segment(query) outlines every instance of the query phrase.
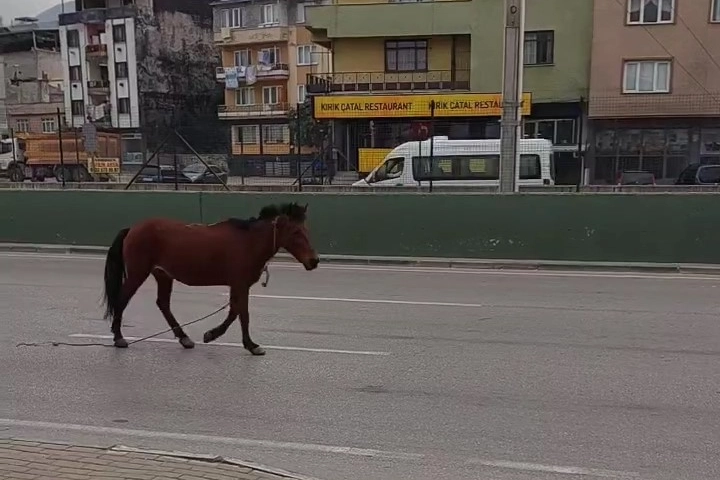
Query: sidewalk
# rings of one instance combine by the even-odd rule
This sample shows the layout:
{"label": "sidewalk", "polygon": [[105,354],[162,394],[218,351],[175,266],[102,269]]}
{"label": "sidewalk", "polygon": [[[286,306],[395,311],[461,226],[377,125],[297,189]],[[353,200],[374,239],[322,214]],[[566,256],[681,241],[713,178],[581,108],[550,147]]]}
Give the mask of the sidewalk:
{"label": "sidewalk", "polygon": [[[603,262],[542,260],[465,259],[461,258],[413,257],[339,255],[321,255],[321,268],[323,263],[408,267],[508,270],[569,271],[622,272],[635,272],[664,274],[673,273],[720,275],[720,264],[659,263],[645,262]],[[32,253],[49,255],[68,254],[106,256],[107,247],[74,245],[51,244],[5,243],[0,242],[0,252],[15,253]],[[295,261],[288,254],[279,253],[273,261]]]}
{"label": "sidewalk", "polygon": [[289,473],[277,470],[270,474],[270,469],[238,461],[224,459],[220,457],[202,456],[169,452],[146,451],[123,447],[104,448],[0,438],[0,480],[195,480],[273,480],[302,479]]}

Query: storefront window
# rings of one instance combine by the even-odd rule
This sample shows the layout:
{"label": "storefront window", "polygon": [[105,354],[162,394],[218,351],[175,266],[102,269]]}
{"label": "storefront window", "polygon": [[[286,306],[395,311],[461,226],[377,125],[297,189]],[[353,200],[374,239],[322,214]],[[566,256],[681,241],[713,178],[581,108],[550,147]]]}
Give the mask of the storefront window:
{"label": "storefront window", "polygon": [[[595,165],[594,182],[599,183],[614,183],[622,172],[631,170],[651,172],[659,183],[672,184],[689,162],[689,129],[660,129],[614,129],[600,130],[595,133]],[[720,150],[717,158],[720,160]]]}
{"label": "storefront window", "polygon": [[689,150],[689,133],[687,129],[669,129],[667,132],[667,151],[672,154],[686,154]]}
{"label": "storefront window", "polygon": [[720,155],[720,127],[715,129],[703,129],[701,133],[701,138],[700,155]]}
{"label": "storefront window", "polygon": [[571,119],[566,120],[558,120],[556,125],[556,129],[555,144],[560,145],[571,145],[576,143],[575,132],[575,120]]}
{"label": "storefront window", "polygon": [[617,150],[616,133],[614,130],[601,130],[596,133],[596,142],[595,149],[597,155],[612,155],[616,154]]}
{"label": "storefront window", "polygon": [[550,119],[548,120],[527,120],[524,124],[524,138],[539,138],[551,140],[554,145],[572,145],[576,144],[575,131],[575,119]]}

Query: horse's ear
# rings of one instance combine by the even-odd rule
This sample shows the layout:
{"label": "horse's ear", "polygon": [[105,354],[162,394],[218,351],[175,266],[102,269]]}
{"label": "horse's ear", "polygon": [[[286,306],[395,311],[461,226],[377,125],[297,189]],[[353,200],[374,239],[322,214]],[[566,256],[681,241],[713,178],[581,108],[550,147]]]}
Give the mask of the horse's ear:
{"label": "horse's ear", "polygon": [[303,208],[303,211],[306,212],[307,212],[309,204],[307,202]]}

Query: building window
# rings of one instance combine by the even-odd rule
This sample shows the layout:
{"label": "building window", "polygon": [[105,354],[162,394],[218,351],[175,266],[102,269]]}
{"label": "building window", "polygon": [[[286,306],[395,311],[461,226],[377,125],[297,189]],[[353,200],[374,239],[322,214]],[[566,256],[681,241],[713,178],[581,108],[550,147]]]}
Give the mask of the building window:
{"label": "building window", "polygon": [[289,144],[289,125],[263,125],[262,135],[264,144]]}
{"label": "building window", "polygon": [[235,91],[236,101],[236,105],[241,106],[255,105],[255,91],[253,87],[243,87],[245,88],[240,88]]}
{"label": "building window", "polygon": [[69,75],[70,81],[74,81],[73,82],[82,80],[82,74],[81,67],[79,66],[73,66],[69,67]]}
{"label": "building window", "polygon": [[428,42],[425,40],[412,40],[408,41],[385,41],[386,72],[404,72],[427,71],[427,56]]}
{"label": "building window", "polygon": [[305,23],[306,21],[306,14],[305,9],[306,5],[303,3],[297,3],[296,23]]}
{"label": "building window", "polygon": [[24,133],[29,132],[29,121],[26,119],[17,119],[15,125],[15,131],[17,132]]}
{"label": "building window", "polygon": [[315,49],[315,45],[302,45],[297,47],[297,63],[299,66],[308,65],[314,65],[318,63],[314,58]]}
{"label": "building window", "polygon": [[541,120],[525,120],[523,127],[523,134],[525,138],[537,138],[551,140],[554,145],[575,145],[577,142],[576,138],[575,119],[545,119]]}
{"label": "building window", "polygon": [[80,116],[85,117],[84,104],[85,103],[81,100],[73,100],[71,103],[71,111],[73,116]]}
{"label": "building window", "polygon": [[67,42],[69,48],[80,48],[80,40],[79,31],[74,29],[70,29],[72,30],[67,30],[66,34],[66,38]]}
{"label": "building window", "polygon": [[230,24],[229,26],[234,28],[243,27],[246,25],[245,16],[245,12],[243,8],[233,8],[230,13],[231,13],[230,18]]}
{"label": "building window", "polygon": [[41,119],[41,123],[42,133],[54,133],[56,130],[56,123],[55,118],[51,117],[44,117]]}
{"label": "building window", "polygon": [[554,31],[538,31],[534,32],[526,32],[524,42],[524,65],[549,65],[554,63]]}
{"label": "building window", "polygon": [[232,127],[232,137],[233,143],[240,144],[251,145],[255,145],[259,144],[259,129],[258,125],[238,125]]}
{"label": "building window", "polygon": [[126,29],[124,24],[120,24],[118,25],[114,25],[112,30],[113,40],[115,43],[119,43],[126,42]]}
{"label": "building window", "polygon": [[251,54],[250,50],[247,49],[234,52],[235,66],[243,66],[247,67],[247,66],[251,65]]}
{"label": "building window", "polygon": [[119,98],[118,101],[118,113],[121,114],[130,114],[130,99],[128,98]]}
{"label": "building window", "polygon": [[262,5],[261,14],[261,24],[265,25],[270,24],[274,24],[278,22],[277,11],[275,4],[266,4]]}
{"label": "building window", "polygon": [[300,84],[299,86],[298,84],[297,101],[299,103],[304,103],[306,100],[306,87],[304,84]]}
{"label": "building window", "polygon": [[270,105],[280,104],[280,87],[276,86],[272,86],[270,87],[263,87],[263,104]]}
{"label": "building window", "polygon": [[624,65],[624,80],[623,93],[668,93],[670,89],[671,61],[627,61]]}
{"label": "building window", "polygon": [[127,62],[116,62],[115,65],[116,78],[128,78],[128,66]]}
{"label": "building window", "polygon": [[628,5],[627,20],[629,24],[642,24],[665,23],[672,23],[674,19],[675,0],[628,0]]}
{"label": "building window", "polygon": [[262,65],[276,65],[280,63],[280,52],[279,48],[275,47],[265,48],[261,49],[258,53],[258,63]]}
{"label": "building window", "polygon": [[720,0],[713,0],[712,6],[711,19],[712,22],[720,22]]}

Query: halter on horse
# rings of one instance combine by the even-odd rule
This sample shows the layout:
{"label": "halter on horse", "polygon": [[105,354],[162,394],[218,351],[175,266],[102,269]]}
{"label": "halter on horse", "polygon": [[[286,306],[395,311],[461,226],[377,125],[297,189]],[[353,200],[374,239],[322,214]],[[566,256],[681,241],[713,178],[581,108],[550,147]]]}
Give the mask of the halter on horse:
{"label": "halter on horse", "polygon": [[257,218],[242,219],[231,218],[211,225],[188,225],[175,220],[159,218],[145,220],[119,232],[108,251],[105,266],[105,284],[104,299],[106,319],[112,318],[111,330],[116,348],[127,348],[128,344],[121,333],[122,315],[128,304],[139,288],[151,274],[158,284],[156,304],[181,345],[186,348],[193,348],[195,344],[186,334],[170,310],[170,300],[174,279],[189,286],[230,286],[229,314],[222,323],[206,332],[203,339],[207,344],[224,334],[235,319],[239,316],[243,335],[243,346],[254,355],[263,355],[266,351],[251,340],[249,330],[249,290],[260,278],[267,264],[280,248],[287,250],[307,270],[314,270],[319,265],[319,257],[311,245],[305,225],[307,207],[289,203],[264,207]]}

